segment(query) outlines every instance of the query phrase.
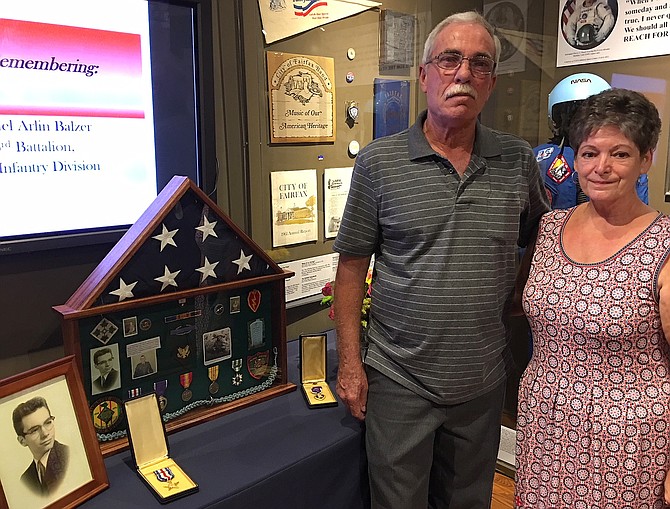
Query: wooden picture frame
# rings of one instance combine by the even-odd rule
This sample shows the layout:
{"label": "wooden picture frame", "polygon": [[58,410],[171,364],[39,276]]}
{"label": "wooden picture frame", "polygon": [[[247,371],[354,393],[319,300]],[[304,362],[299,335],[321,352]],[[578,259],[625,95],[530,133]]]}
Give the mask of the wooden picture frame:
{"label": "wooden picture frame", "polygon": [[[81,379],[74,357],[69,356],[0,381],[0,431],[6,438],[0,441],[0,454],[3,459],[0,463],[0,509],[18,509],[28,507],[39,509],[74,508],[108,487],[108,479],[102,456],[90,417]],[[48,449],[49,454],[45,473],[38,477],[34,456],[45,454]],[[30,433],[19,435],[17,426],[30,429]],[[39,478],[46,479],[41,485]]]}

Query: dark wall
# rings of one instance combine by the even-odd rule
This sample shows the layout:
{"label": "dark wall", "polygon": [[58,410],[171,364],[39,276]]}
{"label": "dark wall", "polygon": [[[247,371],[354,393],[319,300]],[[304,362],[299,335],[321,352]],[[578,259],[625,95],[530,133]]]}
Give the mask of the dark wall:
{"label": "dark wall", "polygon": [[68,299],[111,248],[110,244],[97,245],[11,255],[0,257],[0,328],[0,378],[62,356],[62,340],[59,316],[52,310],[52,306],[66,303]]}

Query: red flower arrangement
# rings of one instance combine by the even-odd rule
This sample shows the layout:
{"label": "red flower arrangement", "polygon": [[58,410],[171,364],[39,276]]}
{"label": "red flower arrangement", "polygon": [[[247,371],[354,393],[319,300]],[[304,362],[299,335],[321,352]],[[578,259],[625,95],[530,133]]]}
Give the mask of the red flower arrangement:
{"label": "red flower arrangement", "polygon": [[[369,314],[371,305],[372,279],[372,269],[369,269],[365,280],[365,291],[361,309],[361,325],[364,329],[368,326]],[[321,290],[323,296],[321,300],[321,305],[330,307],[329,314],[329,318],[333,320],[335,319],[333,306],[334,300],[334,282],[327,282]]]}

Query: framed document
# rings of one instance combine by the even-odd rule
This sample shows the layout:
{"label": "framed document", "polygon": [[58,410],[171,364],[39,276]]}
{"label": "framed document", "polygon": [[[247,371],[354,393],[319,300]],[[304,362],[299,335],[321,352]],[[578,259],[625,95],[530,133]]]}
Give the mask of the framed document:
{"label": "framed document", "polygon": [[270,113],[270,143],[335,142],[335,112],[334,59],[328,57],[310,56],[273,52],[267,52],[268,82],[268,90]]}
{"label": "framed document", "polygon": [[414,65],[415,57],[415,28],[416,20],[413,15],[401,13],[385,9],[381,11],[380,63],[379,64],[380,72],[388,71],[407,70]]}

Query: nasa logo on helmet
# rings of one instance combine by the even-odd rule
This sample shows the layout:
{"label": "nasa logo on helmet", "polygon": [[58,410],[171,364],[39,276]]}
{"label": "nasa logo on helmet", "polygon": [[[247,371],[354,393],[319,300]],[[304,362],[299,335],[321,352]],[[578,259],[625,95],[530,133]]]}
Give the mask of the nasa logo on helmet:
{"label": "nasa logo on helmet", "polygon": [[548,117],[554,123],[558,123],[560,119],[559,116],[560,109],[576,101],[581,101],[590,96],[611,88],[608,82],[599,76],[591,73],[576,73],[561,80],[551,91],[548,98]]}

